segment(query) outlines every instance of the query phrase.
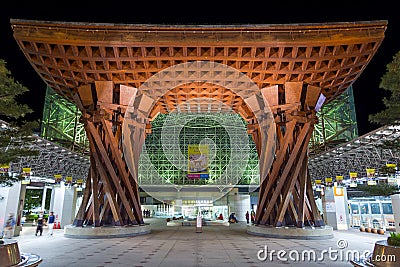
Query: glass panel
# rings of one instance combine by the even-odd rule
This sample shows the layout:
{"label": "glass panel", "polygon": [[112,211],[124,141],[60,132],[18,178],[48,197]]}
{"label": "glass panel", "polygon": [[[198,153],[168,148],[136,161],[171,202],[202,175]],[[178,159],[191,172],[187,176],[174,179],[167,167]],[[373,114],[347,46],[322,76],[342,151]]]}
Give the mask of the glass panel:
{"label": "glass panel", "polygon": [[381,212],[380,213],[380,208],[379,203],[372,203],[370,204],[371,208],[371,214],[380,214]]}
{"label": "glass panel", "polygon": [[351,214],[359,214],[359,209],[358,204],[351,204]]}
{"label": "glass panel", "polygon": [[383,214],[393,214],[392,205],[391,203],[382,203]]}
{"label": "glass panel", "polygon": [[367,203],[362,203],[361,205],[360,203],[361,213],[362,214],[369,214],[369,208]]}

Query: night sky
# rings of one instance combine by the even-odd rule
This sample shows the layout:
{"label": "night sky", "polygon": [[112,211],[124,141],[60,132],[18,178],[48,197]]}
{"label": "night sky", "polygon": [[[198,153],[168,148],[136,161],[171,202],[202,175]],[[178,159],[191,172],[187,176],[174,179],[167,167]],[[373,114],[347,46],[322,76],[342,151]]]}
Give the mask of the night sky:
{"label": "night sky", "polygon": [[386,73],[386,66],[393,58],[396,52],[400,51],[400,15],[394,1],[385,0],[375,1],[341,0],[333,1],[262,1],[258,2],[250,1],[187,1],[183,2],[169,1],[156,2],[152,1],[58,1],[19,1],[7,0],[0,3],[0,58],[5,60],[15,79],[29,88],[30,92],[21,97],[20,102],[28,104],[35,112],[27,118],[32,119],[41,119],[46,85],[36,73],[20,50],[12,35],[10,24],[10,18],[55,21],[90,22],[99,23],[127,23],[172,24],[252,24],[309,23],[356,21],[387,20],[388,24],[384,41],[367,67],[353,84],[357,120],[360,136],[379,127],[368,122],[368,115],[381,111],[384,107],[381,99],[388,93],[379,88],[380,79]]}

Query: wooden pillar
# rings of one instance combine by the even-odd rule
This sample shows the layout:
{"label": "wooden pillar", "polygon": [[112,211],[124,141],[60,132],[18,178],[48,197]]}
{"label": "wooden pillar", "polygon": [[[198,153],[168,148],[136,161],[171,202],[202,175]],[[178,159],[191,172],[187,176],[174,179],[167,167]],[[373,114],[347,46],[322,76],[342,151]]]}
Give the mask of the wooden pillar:
{"label": "wooden pillar", "polygon": [[136,88],[132,88],[132,94],[127,93],[129,88],[124,87],[122,91],[111,82],[105,81],[79,87],[74,97],[75,103],[79,108],[83,114],[81,119],[85,128],[89,142],[91,164],[88,178],[87,178],[83,201],[74,222],[75,226],[92,225],[96,227],[104,225],[124,226],[131,225],[144,224],[143,220],[138,189],[137,180],[131,175],[123,158],[122,135],[122,126],[127,103],[127,97],[131,96],[136,92]]}
{"label": "wooden pillar", "polygon": [[[320,88],[305,85],[301,82],[290,82],[279,88],[275,86],[268,88],[262,90],[264,96],[273,99],[274,105],[270,106],[274,114],[276,126],[276,146],[275,157],[271,168],[265,177],[260,177],[260,188],[255,223],[262,225],[269,225],[277,227],[284,226],[290,226],[303,227],[308,225],[317,226],[322,226],[323,222],[317,209],[313,194],[312,186],[308,170],[308,146],[314,126],[317,120],[315,107],[320,96]],[[259,173],[265,173],[261,169]]]}

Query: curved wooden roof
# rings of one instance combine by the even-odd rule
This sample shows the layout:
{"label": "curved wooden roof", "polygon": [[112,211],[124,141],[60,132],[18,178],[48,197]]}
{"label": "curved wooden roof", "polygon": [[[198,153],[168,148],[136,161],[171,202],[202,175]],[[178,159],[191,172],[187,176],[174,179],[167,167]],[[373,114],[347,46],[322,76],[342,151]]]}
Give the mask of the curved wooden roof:
{"label": "curved wooden roof", "polygon": [[[139,88],[147,79],[161,70],[174,65],[191,61],[207,60],[225,64],[238,70],[248,76],[260,89],[266,87],[287,82],[302,82],[322,88],[322,93],[327,97],[326,103],[338,96],[352,84],[366,67],[382,42],[388,21],[373,21],[308,24],[264,25],[177,25],[111,24],[37,21],[10,19],[16,41],[31,64],[44,81],[58,93],[68,99],[72,99],[72,92],[79,86],[97,81],[112,81],[116,84]],[[221,101],[238,104],[235,95],[227,96],[227,91],[208,88],[203,83],[198,86],[192,84],[190,89],[173,91],[165,97],[160,106],[167,113],[171,103],[168,98],[186,98],[190,95],[219,94],[223,91],[224,96],[218,97]]]}

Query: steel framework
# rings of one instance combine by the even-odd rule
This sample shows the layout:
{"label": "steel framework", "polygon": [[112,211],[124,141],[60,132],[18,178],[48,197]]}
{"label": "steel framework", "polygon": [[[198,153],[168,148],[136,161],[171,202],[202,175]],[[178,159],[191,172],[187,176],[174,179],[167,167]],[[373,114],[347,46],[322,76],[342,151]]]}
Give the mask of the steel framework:
{"label": "steel framework", "polygon": [[35,136],[35,141],[30,144],[31,148],[39,151],[39,156],[21,157],[19,161],[10,163],[11,172],[20,174],[23,168],[31,168],[32,174],[30,175],[43,178],[54,179],[54,175],[58,174],[61,175],[64,180],[68,176],[72,176],[73,182],[79,179],[82,180],[86,180],[88,173],[90,163],[88,157],[84,156],[38,136]]}
{"label": "steel framework", "polygon": [[336,178],[336,176],[344,176],[344,178],[349,178],[349,172],[354,172],[358,173],[358,177],[367,177],[366,169],[371,168],[377,171],[388,163],[398,164],[400,159],[400,155],[396,148],[391,149],[383,147],[382,145],[386,140],[388,142],[400,139],[400,127],[395,125],[391,125],[389,126],[384,126],[364,135],[359,137],[321,153],[310,157],[309,164],[310,174],[313,179]]}
{"label": "steel framework", "polygon": [[[239,184],[244,185],[259,185],[259,175],[258,156],[254,142],[247,132],[246,123],[239,115],[232,113],[210,113],[200,114],[178,113],[160,114],[152,123],[151,134],[147,135],[139,163],[139,185],[205,185],[222,186]],[[210,147],[209,156],[209,179],[187,179],[188,149],[189,144],[205,144]]]}
{"label": "steel framework", "polygon": [[41,136],[45,139],[59,144],[64,147],[82,154],[88,154],[89,146],[85,131],[82,123],[78,122],[82,114],[76,106],[76,105],[55,93],[50,87],[47,87],[46,91],[41,128]]}
{"label": "steel framework", "polygon": [[352,85],[345,92],[331,102],[323,106],[317,114],[318,122],[315,126],[310,143],[310,154],[315,155],[341,144],[352,140],[358,136],[358,133]]}

